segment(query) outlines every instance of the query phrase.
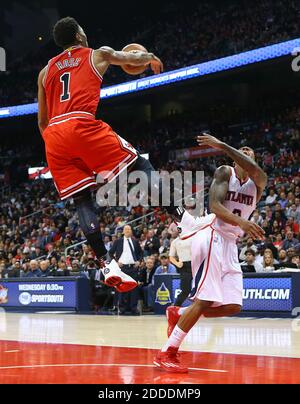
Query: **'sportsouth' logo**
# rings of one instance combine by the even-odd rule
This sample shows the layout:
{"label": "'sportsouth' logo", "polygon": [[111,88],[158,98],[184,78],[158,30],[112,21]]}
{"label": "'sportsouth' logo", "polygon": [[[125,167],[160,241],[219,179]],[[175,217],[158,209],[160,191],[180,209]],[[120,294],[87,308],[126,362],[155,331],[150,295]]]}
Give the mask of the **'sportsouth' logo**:
{"label": "'sportsouth' logo", "polygon": [[8,302],[8,288],[5,288],[4,286],[0,284],[0,304],[4,304]]}
{"label": "'sportsouth' logo", "polygon": [[164,283],[162,283],[162,284],[156,293],[156,298],[155,303],[157,303],[161,305],[165,305],[171,303],[170,294],[170,292],[166,287]]}
{"label": "'sportsouth' logo", "polygon": [[29,305],[31,302],[31,294],[27,292],[24,292],[19,295],[19,302],[23,305]]}
{"label": "'sportsouth' logo", "polygon": [[103,272],[105,276],[106,275],[110,273],[110,269],[109,268],[105,268]]}

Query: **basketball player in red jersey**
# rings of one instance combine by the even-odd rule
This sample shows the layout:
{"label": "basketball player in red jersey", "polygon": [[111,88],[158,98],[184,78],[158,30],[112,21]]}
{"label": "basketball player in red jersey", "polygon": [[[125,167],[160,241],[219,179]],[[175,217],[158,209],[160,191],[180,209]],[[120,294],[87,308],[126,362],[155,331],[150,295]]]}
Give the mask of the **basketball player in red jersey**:
{"label": "basketball player in red jersey", "polygon": [[[106,256],[106,250],[103,243],[98,220],[91,196],[90,187],[96,184],[95,176],[99,174],[106,180],[111,181],[130,165],[133,169],[145,172],[151,185],[151,175],[154,169],[150,162],[139,155],[137,151],[127,142],[115,133],[111,127],[102,121],[96,120],[95,115],[100,96],[100,88],[104,75],[110,64],[121,66],[128,65],[143,66],[149,64],[156,75],[163,70],[162,62],[154,54],[146,52],[137,52],[133,53],[118,51],[106,46],[96,50],[89,48],[86,35],[74,18],[68,17],[62,19],[56,23],[53,33],[56,44],[64,49],[62,53],[50,60],[45,68],[40,72],[38,80],[38,102],[39,106],[38,119],[40,131],[45,142],[47,161],[57,189],[62,200],[73,197],[78,214],[81,227],[89,244],[102,264],[106,283],[110,286],[115,286],[118,291],[124,292],[136,287],[136,282],[130,277],[125,275],[114,260],[105,267],[102,258]],[[169,209],[169,213],[175,213],[174,203]],[[158,176],[157,184],[161,193],[161,181]],[[182,216],[184,212],[182,207],[178,212],[178,217]]]}
{"label": "basketball player in red jersey", "polygon": [[110,286],[115,286],[119,291],[124,292],[136,287],[136,283],[133,279],[122,272],[114,260],[106,268],[102,259],[107,254],[103,243],[98,220],[91,196],[90,187],[96,184],[96,175],[100,174],[109,182],[119,175],[121,171],[135,163],[137,171],[142,169],[148,171],[154,170],[150,163],[144,160],[131,145],[115,133],[110,126],[103,122],[95,119],[96,112],[100,96],[100,88],[104,75],[110,64],[121,66],[127,64],[138,66],[150,64],[155,75],[163,70],[162,62],[154,54],[145,52],[137,52],[133,53],[116,51],[106,46],[96,50],[89,48],[86,35],[74,18],[68,17],[62,19],[56,23],[53,33],[56,44],[63,48],[63,52],[49,61],[47,66],[40,72],[38,79],[38,102],[39,106],[38,119],[39,128],[45,143],[47,162],[53,177],[56,188],[62,200],[73,197],[79,217],[80,225],[88,241],[102,265],[106,283]]}
{"label": "basketball player in red jersey", "polygon": [[[186,373],[189,369],[180,363],[178,356],[178,350],[186,335],[202,315],[206,317],[220,317],[234,315],[241,311],[242,303],[243,277],[239,262],[236,241],[237,237],[247,233],[254,239],[263,239],[264,231],[256,224],[248,220],[261,197],[267,182],[267,176],[260,167],[256,164],[254,151],[248,147],[244,147],[238,150],[209,135],[205,134],[198,137],[199,146],[209,146],[221,150],[235,161],[235,167],[221,166],[216,170],[212,184],[210,188],[209,199],[210,210],[216,215],[215,222],[200,231],[192,233],[192,258],[193,288],[189,298],[193,301],[192,305],[186,308],[171,306],[167,309],[168,327],[168,341],[153,361],[156,366],[170,372]],[[186,223],[181,223],[182,227],[187,226],[187,221],[191,227],[195,221],[191,216],[188,221],[188,212],[185,212],[184,217]]]}

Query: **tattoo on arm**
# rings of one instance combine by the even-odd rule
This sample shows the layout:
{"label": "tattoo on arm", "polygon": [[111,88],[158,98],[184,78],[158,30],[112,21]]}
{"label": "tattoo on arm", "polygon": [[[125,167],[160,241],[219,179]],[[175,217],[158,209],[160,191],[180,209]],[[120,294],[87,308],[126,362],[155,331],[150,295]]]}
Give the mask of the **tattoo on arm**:
{"label": "tattoo on arm", "polygon": [[241,218],[228,210],[223,204],[226,198],[231,173],[230,172],[231,168],[228,166],[221,166],[216,170],[212,184],[210,188],[209,196],[209,200],[210,208],[211,212],[215,213],[217,217],[221,219],[225,222],[235,226],[240,224]]}

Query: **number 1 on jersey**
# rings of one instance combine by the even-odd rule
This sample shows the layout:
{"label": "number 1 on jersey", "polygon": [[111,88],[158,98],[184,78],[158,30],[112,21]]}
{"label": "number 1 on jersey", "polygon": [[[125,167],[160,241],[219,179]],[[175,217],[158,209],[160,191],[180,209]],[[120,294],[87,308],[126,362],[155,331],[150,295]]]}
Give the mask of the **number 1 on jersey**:
{"label": "number 1 on jersey", "polygon": [[68,73],[65,73],[60,77],[60,81],[63,85],[63,91],[60,97],[60,101],[62,102],[66,101],[70,99],[70,79],[71,73],[67,72]]}

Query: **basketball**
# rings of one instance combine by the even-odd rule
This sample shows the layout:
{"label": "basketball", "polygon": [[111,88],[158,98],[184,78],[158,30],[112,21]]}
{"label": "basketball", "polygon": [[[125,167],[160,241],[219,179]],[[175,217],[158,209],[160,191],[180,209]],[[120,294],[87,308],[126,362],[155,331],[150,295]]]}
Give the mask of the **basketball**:
{"label": "basketball", "polygon": [[[123,65],[122,68],[127,74],[134,75],[138,75],[142,73],[146,70],[148,65],[140,66],[136,66],[128,64],[127,65]],[[122,49],[122,51],[127,52],[133,52],[140,51],[147,52],[147,49],[143,46],[139,44],[133,43],[126,46]]]}

